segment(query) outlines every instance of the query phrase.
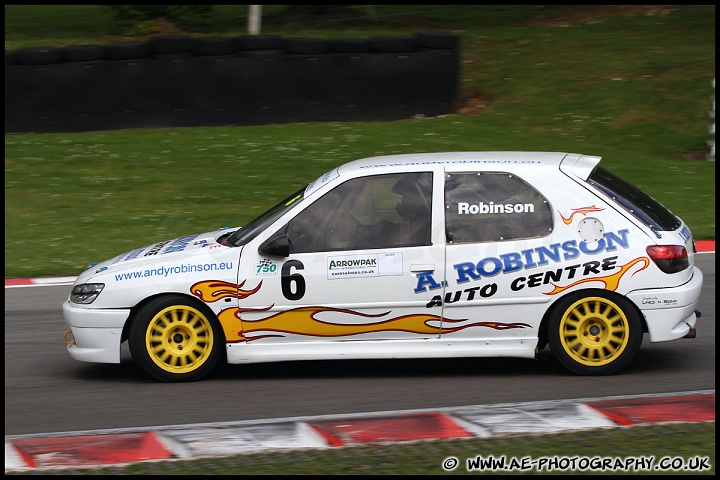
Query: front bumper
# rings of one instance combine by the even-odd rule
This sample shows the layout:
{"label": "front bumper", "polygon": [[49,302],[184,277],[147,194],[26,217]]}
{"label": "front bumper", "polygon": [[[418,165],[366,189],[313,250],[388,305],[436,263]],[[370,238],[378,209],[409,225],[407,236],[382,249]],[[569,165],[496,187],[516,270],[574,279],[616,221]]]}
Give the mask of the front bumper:
{"label": "front bumper", "polygon": [[79,361],[98,363],[120,363],[120,348],[123,328],[130,314],[130,309],[114,309],[110,310],[79,308],[67,301],[63,305],[63,313],[65,321],[71,330],[73,339],[69,340],[66,332],[67,350],[71,357]]}
{"label": "front bumper", "polygon": [[703,273],[695,266],[691,280],[681,286],[670,288],[641,290],[630,293],[626,296],[638,306],[645,318],[649,336],[651,342],[660,342],[678,339],[687,336],[691,338],[694,331],[698,316],[696,309],[703,283]]}

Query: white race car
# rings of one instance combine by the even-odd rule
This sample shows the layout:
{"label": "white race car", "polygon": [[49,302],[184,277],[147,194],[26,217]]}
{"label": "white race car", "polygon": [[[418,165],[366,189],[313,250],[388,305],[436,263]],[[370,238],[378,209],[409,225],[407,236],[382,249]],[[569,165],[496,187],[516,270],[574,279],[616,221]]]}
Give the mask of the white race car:
{"label": "white race car", "polygon": [[703,274],[694,265],[694,240],[685,223],[649,196],[599,166],[599,156],[543,152],[458,152],[386,156],[361,159],[335,168],[242,227],[191,235],[140,248],[87,268],[77,279],[62,310],[70,330],[64,336],[70,356],[84,362],[120,363],[122,342],[128,341],[133,360],[154,379],[167,382],[199,380],[223,360],[233,364],[298,360],[454,357],[533,357],[548,344],[555,358],[571,371],[583,375],[608,375],[626,366],[638,352],[645,332],[652,343],[694,336]]}

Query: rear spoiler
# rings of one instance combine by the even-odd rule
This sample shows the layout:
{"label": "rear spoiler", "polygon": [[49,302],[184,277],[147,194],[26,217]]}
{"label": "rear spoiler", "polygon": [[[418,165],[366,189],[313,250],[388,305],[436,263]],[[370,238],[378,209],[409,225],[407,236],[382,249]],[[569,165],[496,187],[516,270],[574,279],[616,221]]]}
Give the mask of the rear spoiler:
{"label": "rear spoiler", "polygon": [[591,173],[599,163],[603,157],[577,154],[567,154],[560,163],[560,170],[569,176],[578,178],[584,181],[586,181]]}

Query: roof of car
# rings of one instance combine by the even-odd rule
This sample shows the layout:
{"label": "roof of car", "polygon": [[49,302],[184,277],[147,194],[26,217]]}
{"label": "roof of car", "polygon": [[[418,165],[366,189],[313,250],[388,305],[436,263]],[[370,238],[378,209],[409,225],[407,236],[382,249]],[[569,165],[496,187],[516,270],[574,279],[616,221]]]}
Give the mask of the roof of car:
{"label": "roof of car", "polygon": [[357,170],[364,169],[396,167],[415,167],[425,165],[444,165],[455,171],[459,167],[471,167],[478,170],[496,170],[500,164],[508,171],[518,167],[525,169],[529,166],[558,169],[561,164],[569,169],[574,167],[574,172],[585,179],[592,168],[601,160],[597,157],[559,152],[517,151],[464,151],[462,152],[448,152],[403,154],[371,157],[355,160],[340,166],[339,175],[345,175]]}

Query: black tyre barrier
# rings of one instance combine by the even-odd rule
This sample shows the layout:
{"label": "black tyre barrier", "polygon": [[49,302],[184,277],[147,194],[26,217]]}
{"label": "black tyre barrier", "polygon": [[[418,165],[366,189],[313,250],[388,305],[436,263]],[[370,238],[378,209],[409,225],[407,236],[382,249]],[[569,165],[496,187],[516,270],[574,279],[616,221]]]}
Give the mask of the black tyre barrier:
{"label": "black tyre barrier", "polygon": [[103,46],[99,45],[73,45],[60,48],[63,62],[84,62],[104,60],[104,55]]}
{"label": "black tyre barrier", "polygon": [[148,41],[148,46],[150,55],[155,58],[180,58],[192,56],[195,44],[195,40],[192,36],[186,35],[161,35],[150,37]]}
{"label": "black tyre barrier", "polygon": [[242,51],[249,50],[280,50],[284,49],[285,43],[285,39],[278,35],[249,35],[236,37],[235,40],[237,49]]}
{"label": "black tyre barrier", "polygon": [[429,31],[419,32],[416,35],[417,46],[421,48],[438,49],[459,49],[461,35],[450,32],[438,30],[427,30]]}
{"label": "black tyre barrier", "polygon": [[230,37],[198,37],[195,42],[195,54],[201,56],[212,56],[231,55],[236,52],[236,43],[234,38]]}
{"label": "black tyre barrier", "polygon": [[15,63],[19,65],[43,65],[60,63],[62,59],[60,48],[50,47],[27,47],[18,49],[15,52]]}
{"label": "black tyre barrier", "polygon": [[[231,37],[234,52],[223,56],[208,54],[228,51],[227,39],[208,38],[195,44],[189,52],[150,54],[150,41],[117,42],[103,47],[105,62],[64,61],[61,48],[39,47],[6,52],[5,87],[5,133],[40,133],[226,125],[240,126],[327,121],[387,121],[422,115],[429,117],[453,113],[457,102],[460,61],[459,49],[421,47],[419,38],[387,36],[374,39],[374,47],[369,39],[291,39],[289,51],[316,52],[325,48],[326,54],[289,54],[285,48],[286,38],[271,36]],[[456,37],[433,32],[422,45],[450,46]],[[177,55],[190,56],[180,61],[156,60]],[[80,49],[70,49],[78,60],[88,58],[81,55]],[[155,36],[155,47],[163,39]],[[279,45],[283,48],[258,48]]]}
{"label": "black tyre barrier", "polygon": [[104,50],[104,55],[105,59],[111,61],[137,59],[147,57],[149,53],[148,44],[144,41],[127,41],[123,42],[118,42],[105,45]]}
{"label": "black tyre barrier", "polygon": [[306,38],[287,38],[285,42],[285,52],[291,54],[323,54],[329,52],[329,43],[326,39]]}
{"label": "black tyre barrier", "polygon": [[370,38],[370,43],[371,51],[386,53],[403,53],[416,51],[416,40],[414,36],[397,36],[387,35],[385,36],[378,36]]}
{"label": "black tyre barrier", "polygon": [[330,52],[343,53],[359,53],[368,52],[370,49],[370,43],[367,39],[353,38],[330,39]]}
{"label": "black tyre barrier", "polygon": [[284,49],[268,49],[266,50],[245,50],[237,52],[237,56],[244,57],[269,57],[282,55],[286,54]]}

